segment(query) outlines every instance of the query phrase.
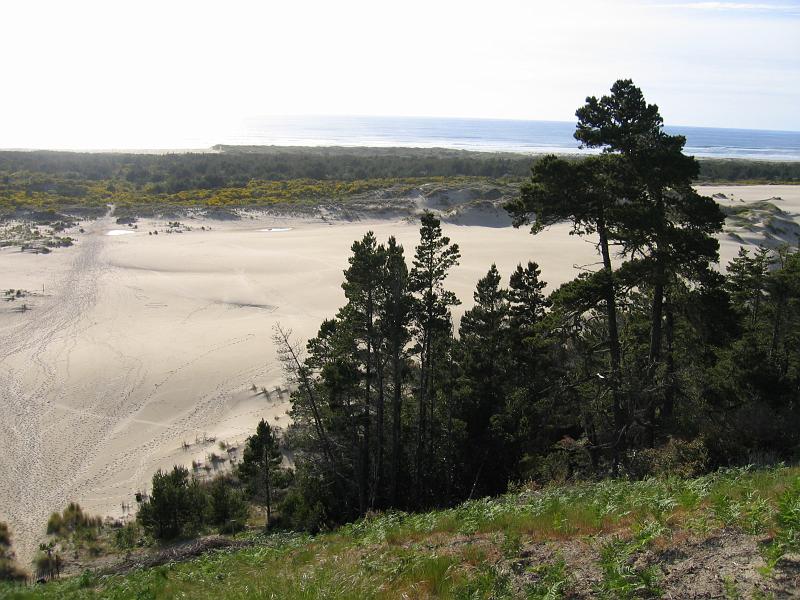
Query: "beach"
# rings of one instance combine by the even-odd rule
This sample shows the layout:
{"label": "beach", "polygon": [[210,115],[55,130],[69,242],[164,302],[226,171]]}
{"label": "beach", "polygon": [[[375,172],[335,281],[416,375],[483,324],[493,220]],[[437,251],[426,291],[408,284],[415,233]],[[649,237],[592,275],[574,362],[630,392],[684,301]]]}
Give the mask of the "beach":
{"label": "beach", "polygon": [[[75,245],[42,256],[7,248],[0,251],[0,288],[27,290],[27,296],[0,305],[0,516],[14,531],[15,546],[22,563],[29,561],[43,536],[48,515],[75,500],[91,513],[118,518],[124,517],[136,491],[145,490],[156,469],[207,461],[210,452],[221,454],[219,442],[239,447],[261,417],[282,428],[288,423],[288,392],[272,341],[273,326],[278,322],[304,343],[345,300],[340,285],[352,242],[371,229],[382,242],[393,234],[404,247],[409,265],[418,239],[418,223],[402,220],[325,221],[308,217],[277,217],[260,214],[232,221],[182,219],[186,229],[168,234],[163,221],[141,220],[135,229],[118,226],[112,216],[83,223]],[[505,280],[518,263],[537,261],[550,290],[575,276],[579,267],[594,267],[598,259],[592,242],[568,234],[569,226],[561,223],[534,237],[525,229],[481,226],[478,218],[466,225],[444,224],[444,232],[460,245],[462,258],[446,283],[464,303],[454,310],[455,321],[471,306],[475,284],[495,262]],[[769,199],[796,225],[800,211],[800,186],[729,186],[702,187],[701,191],[732,207]],[[770,236],[777,244],[781,235],[759,221],[720,235],[723,266],[745,244]]]}

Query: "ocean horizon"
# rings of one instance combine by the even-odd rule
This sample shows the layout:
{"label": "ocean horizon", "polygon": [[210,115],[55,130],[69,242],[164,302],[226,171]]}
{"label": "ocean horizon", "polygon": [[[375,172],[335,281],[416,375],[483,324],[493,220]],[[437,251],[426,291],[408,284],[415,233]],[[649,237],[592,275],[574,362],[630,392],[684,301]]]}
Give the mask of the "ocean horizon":
{"label": "ocean horizon", "polygon": [[[575,122],[421,117],[356,117],[297,116],[293,117],[261,117],[245,119],[240,131],[219,143],[225,145],[328,146],[351,146],[444,148],[477,151],[529,153],[570,153],[585,152],[574,138]],[[702,157],[800,161],[800,132],[680,126],[668,126],[664,129],[671,134],[681,134],[687,137],[685,153]]]}
{"label": "ocean horizon", "polygon": [[[160,152],[206,151],[218,145],[337,147],[380,147],[441,148],[457,150],[532,154],[553,153],[562,154],[595,152],[581,148],[574,138],[575,122],[561,121],[418,117],[335,116],[268,116],[248,118],[224,125],[197,124],[180,133],[165,131],[158,140],[117,145],[109,144],[75,147],[65,144],[21,148],[9,147],[5,150],[26,150],[43,149],[96,152]],[[667,133],[686,135],[685,153],[699,157],[783,161],[800,161],[800,132],[687,126],[666,126]]]}

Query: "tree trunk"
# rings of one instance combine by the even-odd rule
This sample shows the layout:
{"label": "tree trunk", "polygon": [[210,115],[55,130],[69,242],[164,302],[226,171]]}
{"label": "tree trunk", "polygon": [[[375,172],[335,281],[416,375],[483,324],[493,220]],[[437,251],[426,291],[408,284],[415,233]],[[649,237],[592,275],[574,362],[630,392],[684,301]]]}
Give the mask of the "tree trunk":
{"label": "tree trunk", "polygon": [[383,485],[384,453],[384,383],[383,370],[382,366],[378,366],[377,374],[378,384],[378,394],[376,418],[377,436],[376,462],[375,469],[375,479],[372,496],[371,507],[374,507],[377,498],[380,502],[384,496],[381,489]]}
{"label": "tree trunk", "polygon": [[300,358],[295,351],[289,339],[290,331],[286,333],[280,325],[276,325],[275,331],[279,342],[291,363],[290,368],[296,378],[300,383],[307,396],[312,413],[316,432],[322,443],[326,457],[337,480],[339,480],[340,476],[336,459],[331,447],[331,444],[323,425],[313,389],[307,373],[300,362]]}
{"label": "tree trunk", "polygon": [[662,325],[664,290],[664,266],[658,253],[655,273],[653,291],[653,297],[651,311],[651,329],[649,359],[649,368],[651,372],[651,378],[655,374],[657,366],[661,358],[662,336]]}
{"label": "tree trunk", "polygon": [[448,470],[447,477],[447,495],[450,500],[453,496],[452,490],[453,488],[455,469],[455,457],[453,433],[453,401],[454,373],[453,352],[452,347],[448,353],[449,365],[449,373],[447,393],[447,429],[448,427],[447,438],[448,447],[447,456]]}
{"label": "tree trunk", "polygon": [[605,277],[604,291],[609,337],[609,350],[611,366],[611,388],[614,420],[615,428],[613,448],[613,472],[618,473],[620,454],[625,449],[626,423],[626,416],[623,410],[620,388],[621,382],[621,352],[618,329],[615,290],[608,240],[604,220],[600,219],[597,227],[603,262]]}
{"label": "tree trunk", "polygon": [[429,344],[428,374],[426,384],[426,397],[428,400],[428,417],[427,422],[428,438],[426,446],[427,455],[425,461],[429,468],[433,465],[434,443],[434,430],[437,422],[435,412],[435,395],[433,392],[433,382],[434,358],[432,348],[432,340]]}
{"label": "tree trunk", "polygon": [[774,357],[777,353],[782,335],[782,324],[784,308],[786,303],[785,295],[782,292],[776,303],[773,324],[773,329],[770,355]]}
{"label": "tree trunk", "polygon": [[429,335],[427,329],[423,334],[423,342],[420,360],[420,382],[418,410],[417,446],[416,451],[415,478],[416,498],[418,502],[421,499],[423,491],[423,466],[424,446],[426,423],[426,410],[427,382],[428,374],[427,370]]}
{"label": "tree trunk", "polygon": [[655,442],[656,414],[657,397],[659,393],[655,385],[658,368],[661,358],[663,324],[662,323],[664,303],[665,277],[665,263],[662,239],[665,218],[664,213],[663,197],[660,190],[651,194],[655,199],[658,222],[656,233],[655,266],[653,277],[653,295],[651,311],[651,328],[650,345],[647,377],[650,381],[653,387],[652,397],[648,399],[646,411],[646,431],[647,445],[653,448]]}
{"label": "tree trunk", "polygon": [[359,441],[359,415],[357,402],[353,402],[349,395],[345,393],[344,398],[344,404],[346,408],[350,426],[351,446],[351,453],[354,458],[353,481],[349,481],[356,484],[359,505],[358,509],[360,514],[366,513],[366,491],[364,488],[364,481],[362,477],[363,457],[363,439]]}
{"label": "tree trunk", "polygon": [[392,456],[391,471],[390,494],[390,502],[392,507],[396,507],[397,503],[397,496],[400,460],[400,439],[401,417],[401,397],[402,389],[401,380],[402,376],[401,371],[400,346],[399,342],[395,341],[393,351],[393,386],[392,409]]}
{"label": "tree trunk", "polygon": [[265,443],[263,450],[263,459],[265,483],[266,501],[267,515],[265,528],[268,529],[271,522],[271,489],[270,472],[267,449],[266,445]]}
{"label": "tree trunk", "polygon": [[360,511],[363,515],[367,510],[369,494],[368,490],[369,484],[370,446],[371,422],[371,366],[372,360],[371,343],[368,338],[367,345],[367,351],[365,375],[365,391],[363,412],[362,435],[362,442],[360,455],[359,482],[359,499]]}
{"label": "tree trunk", "polygon": [[674,355],[673,351],[674,345],[674,308],[669,294],[667,294],[665,310],[666,320],[665,326],[666,358],[666,369],[667,385],[665,393],[662,416],[664,420],[671,420],[674,408],[675,386],[675,374]]}

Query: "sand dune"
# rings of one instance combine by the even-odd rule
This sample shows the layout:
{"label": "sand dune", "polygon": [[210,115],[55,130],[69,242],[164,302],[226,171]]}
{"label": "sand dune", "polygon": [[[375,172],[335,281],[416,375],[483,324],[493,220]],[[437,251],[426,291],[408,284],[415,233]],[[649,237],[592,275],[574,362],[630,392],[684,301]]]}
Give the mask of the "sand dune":
{"label": "sand dune", "polygon": [[[308,220],[262,219],[212,223],[213,231],[194,230],[180,235],[145,235],[155,223],[141,223],[138,235],[106,235],[116,228],[111,218],[88,223],[76,246],[45,256],[0,250],[0,287],[40,291],[26,300],[31,310],[14,312],[10,302],[0,307],[0,519],[11,523],[22,559],[29,559],[42,536],[48,514],[74,499],[95,513],[117,516],[136,490],[144,488],[156,469],[203,458],[216,447],[202,438],[237,441],[249,434],[260,417],[281,425],[286,423],[287,395],[251,393],[252,384],[272,390],[283,383],[271,341],[271,326],[278,321],[304,339],[314,334],[322,318],[330,316],[344,300],[340,285],[351,243],[371,228],[382,241],[393,233],[411,255],[418,238],[418,225],[401,222],[378,221],[333,224]],[[470,306],[475,283],[494,261],[506,278],[517,263],[533,259],[540,263],[544,277],[553,287],[573,277],[576,266],[596,263],[594,245],[567,234],[568,227],[561,224],[533,238],[525,230],[480,226],[480,219],[471,214],[465,225],[446,224],[445,232],[460,244],[463,258],[448,283],[464,302],[455,316]],[[706,190],[752,201],[781,195],[781,207],[795,218],[800,210],[800,187],[779,186],[743,188],[733,186]],[[739,242],[722,235],[723,260],[735,255]]]}

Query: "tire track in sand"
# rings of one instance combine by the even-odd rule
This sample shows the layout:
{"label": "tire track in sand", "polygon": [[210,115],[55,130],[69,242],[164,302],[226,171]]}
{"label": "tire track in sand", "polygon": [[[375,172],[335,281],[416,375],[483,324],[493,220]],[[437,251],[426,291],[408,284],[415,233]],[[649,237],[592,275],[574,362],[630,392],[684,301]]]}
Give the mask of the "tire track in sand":
{"label": "tire track in sand", "polygon": [[67,435],[65,429],[45,435],[55,416],[54,405],[59,396],[55,365],[66,348],[58,350],[57,341],[72,337],[82,317],[95,304],[97,297],[97,280],[103,269],[100,257],[105,241],[102,231],[110,221],[106,218],[97,221],[87,227],[88,233],[75,248],[76,252],[69,268],[53,288],[56,292],[29,314],[27,319],[4,330],[0,347],[0,519],[8,521],[14,532],[16,551],[23,564],[32,557],[47,517],[56,500],[62,501],[56,489],[70,475],[63,456],[55,456],[50,452],[52,436]]}
{"label": "tire track in sand", "polygon": [[[67,501],[86,499],[112,480],[117,489],[137,486],[154,471],[161,450],[223,414],[227,397],[266,369],[260,359],[223,375],[187,408],[162,423],[150,422],[139,414],[157,396],[160,388],[201,363],[213,365],[215,355],[255,339],[253,334],[233,337],[198,351],[154,382],[141,359],[118,348],[115,340],[86,333],[96,326],[105,331],[103,324],[92,321],[109,293],[113,294],[119,271],[107,262],[103,251],[109,241],[102,233],[113,224],[107,217],[87,227],[88,235],[76,246],[74,258],[58,283],[50,287],[55,292],[18,323],[4,329],[0,346],[0,520],[8,521],[14,533],[17,554],[23,564],[30,559],[43,535],[47,518],[51,511],[62,509]],[[70,372],[78,337],[103,350],[113,363],[113,373],[95,373],[103,385],[94,387],[94,393],[75,385]],[[108,442],[133,423],[151,427],[149,438],[109,454]],[[119,481],[119,472],[127,466],[134,466],[128,481]]]}

